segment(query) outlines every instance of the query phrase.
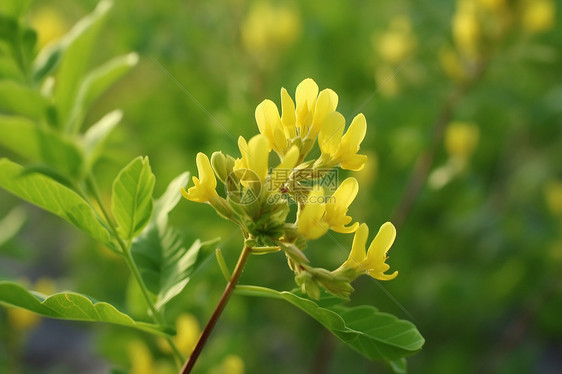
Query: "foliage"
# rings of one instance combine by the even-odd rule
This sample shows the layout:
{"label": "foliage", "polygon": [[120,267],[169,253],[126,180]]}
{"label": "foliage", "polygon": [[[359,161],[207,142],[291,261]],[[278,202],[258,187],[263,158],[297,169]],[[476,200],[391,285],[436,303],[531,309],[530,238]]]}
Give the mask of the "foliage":
{"label": "foliage", "polygon": [[[323,334],[322,319],[340,322],[343,307],[415,321],[428,343],[406,364],[411,372],[451,373],[556,371],[562,328],[560,321],[561,195],[560,44],[559,0],[466,0],[439,4],[427,1],[287,3],[256,1],[161,3],[146,4],[125,0],[96,7],[97,0],[0,1],[0,218],[0,279],[36,305],[48,295],[76,295],[87,305],[109,305],[129,320],[171,334],[176,345],[201,331],[193,326],[207,321],[222,291],[221,270],[208,255],[217,245],[225,256],[223,272],[228,276],[243,243],[232,232],[234,225],[218,219],[207,206],[183,202],[172,212],[179,199],[178,185],[187,187],[185,170],[194,171],[197,152],[236,154],[238,134],[248,138],[255,133],[254,107],[265,98],[277,98],[279,87],[286,86],[293,98],[296,85],[307,76],[339,93],[339,110],[350,122],[357,112],[364,112],[369,128],[360,150],[369,157],[365,168],[354,176],[361,186],[349,215],[373,228],[390,219],[398,230],[388,263],[401,274],[384,285],[367,277],[356,280],[350,304],[343,306],[312,300],[297,292],[272,291],[320,313],[317,324],[291,302],[233,295],[195,370],[213,373],[259,372],[266,365],[271,373],[346,372],[406,372],[405,359],[381,364]],[[81,372],[101,362],[107,370],[173,372],[173,350],[165,338],[131,326],[52,321],[12,306],[0,308],[0,372]],[[250,258],[240,281],[283,291],[295,287],[283,251]],[[312,263],[331,270],[346,260],[352,244],[350,235],[325,235],[303,252]],[[117,181],[119,174],[141,187],[139,196]],[[42,289],[45,276],[55,281],[55,289]],[[112,196],[112,182],[120,186],[123,196]],[[179,348],[184,357],[193,349],[194,342]],[[192,323],[181,328],[186,311]],[[223,238],[216,244],[203,245],[216,236]],[[94,9],[76,28],[69,27]],[[19,204],[22,199],[42,208]],[[142,201],[139,212],[130,206]],[[92,344],[81,346],[82,337]]]}

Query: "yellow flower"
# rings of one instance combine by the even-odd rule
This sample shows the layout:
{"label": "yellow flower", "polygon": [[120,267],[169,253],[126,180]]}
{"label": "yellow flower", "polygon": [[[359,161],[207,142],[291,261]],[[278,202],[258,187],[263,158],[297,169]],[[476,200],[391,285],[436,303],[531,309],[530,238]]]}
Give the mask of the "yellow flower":
{"label": "yellow flower", "polygon": [[292,146],[290,150],[286,154],[284,158],[280,164],[273,170],[270,176],[271,179],[269,184],[272,188],[272,192],[277,192],[278,188],[282,187],[289,179],[292,171],[295,167],[298,161],[299,157],[299,151],[297,146]]}
{"label": "yellow flower", "polygon": [[354,178],[346,178],[331,197],[325,197],[323,188],[319,186],[315,186],[309,194],[307,198],[306,204],[300,213],[298,219],[298,231],[308,239],[315,239],[320,237],[326,233],[330,228],[334,231],[341,233],[350,233],[355,231],[358,226],[357,222],[350,226],[346,226],[352,221],[351,217],[346,215],[349,207],[355,198],[358,192],[358,181]]}
{"label": "yellow flower", "polygon": [[203,203],[210,202],[219,196],[216,191],[217,182],[209,160],[207,156],[201,152],[197,154],[196,162],[199,174],[199,178],[193,176],[192,178],[194,185],[186,191],[182,186],[181,193],[185,198],[191,201]]}
{"label": "yellow flower", "polygon": [[350,255],[343,265],[338,270],[352,269],[356,271],[358,275],[366,273],[375,279],[382,280],[393,280],[398,274],[398,270],[391,274],[384,274],[391,267],[386,263],[387,257],[387,253],[394,241],[396,236],[396,230],[392,223],[387,222],[382,225],[373,241],[370,244],[368,251],[365,250],[369,232],[368,226],[364,223],[360,225],[355,234]]}
{"label": "yellow flower", "polygon": [[[201,333],[201,329],[197,320],[193,315],[187,313],[183,313],[176,319],[176,335],[172,339],[182,354],[189,356],[193,350]],[[157,342],[159,347],[163,352],[171,354],[172,352],[171,348],[164,338],[160,338]]]}
{"label": "yellow flower", "polygon": [[479,38],[480,40],[480,25],[477,18],[476,5],[474,0],[459,0],[457,4],[457,10],[453,18],[452,25],[453,37],[460,52],[471,57],[477,53]]}
{"label": "yellow flower", "polygon": [[319,145],[323,156],[326,160],[328,166],[333,166],[339,164],[342,169],[357,171],[363,168],[367,158],[365,155],[358,155],[357,153],[364,138],[366,133],[366,120],[363,114],[358,114],[353,120],[346,133],[342,137],[345,120],[341,114],[335,112],[328,115],[324,121],[324,125],[319,135]]}
{"label": "yellow flower", "polygon": [[447,127],[445,134],[445,147],[448,153],[453,157],[465,159],[471,155],[477,147],[479,136],[479,130],[476,124],[469,122],[452,122]]}
{"label": "yellow flower", "polygon": [[486,9],[492,11],[498,11],[504,9],[506,5],[506,0],[479,0],[479,5],[480,5]]}
{"label": "yellow flower", "polygon": [[247,15],[241,24],[241,41],[246,50],[251,53],[256,60],[263,65],[271,64],[275,62],[277,56],[296,41],[300,33],[300,18],[299,14],[294,7],[263,1],[253,3]]}
{"label": "yellow flower", "polygon": [[322,127],[326,116],[335,111],[338,103],[338,96],[332,89],[325,89],[320,92],[317,84],[308,77],[297,86],[295,97],[296,105],[285,88],[281,88],[281,101],[282,115],[280,116],[277,106],[271,100],[265,100],[256,108],[256,120],[260,131],[268,140],[270,149],[274,149],[282,158],[290,145],[298,139],[302,140],[294,144],[299,144],[302,157],[308,152]]}
{"label": "yellow flower", "polygon": [[556,5],[554,1],[550,0],[532,0],[525,2],[522,18],[523,27],[530,32],[536,33],[548,30],[553,27],[555,20]]}
{"label": "yellow flower", "polygon": [[257,106],[255,113],[256,122],[257,122],[260,133],[266,137],[270,145],[270,149],[272,148],[280,155],[284,155],[288,146],[288,142],[284,132],[283,125],[276,106],[271,100],[265,100]]}
{"label": "yellow flower", "polygon": [[562,217],[562,181],[558,180],[552,180],[547,183],[544,190],[547,206],[551,213],[555,216]]}
{"label": "yellow flower", "polygon": [[43,6],[31,14],[30,19],[30,23],[34,29],[36,29],[38,36],[38,44],[40,48],[42,48],[52,41],[59,39],[64,35],[68,28],[64,19],[59,12],[58,12],[53,8]]}
{"label": "yellow flower", "polygon": [[238,140],[238,144],[241,155],[240,159],[235,160],[234,170],[246,169],[254,172],[262,183],[264,182],[268,173],[269,144],[266,136],[259,134],[250,139],[248,143],[241,135]]}
{"label": "yellow flower", "polygon": [[298,232],[304,235],[308,239],[310,240],[319,238],[327,232],[330,224],[322,220],[326,210],[326,204],[324,203],[325,197],[323,188],[319,186],[314,186],[307,198],[307,202],[304,208],[300,212],[297,223],[298,227]]}
{"label": "yellow flower", "polygon": [[357,195],[359,188],[358,181],[354,178],[350,177],[343,181],[339,187],[325,205],[326,212],[323,220],[328,223],[332,230],[341,233],[350,233],[356,231],[360,223],[357,222],[350,226],[345,227],[352,221],[352,217],[346,215],[349,207]]}
{"label": "yellow flower", "polygon": [[147,374],[154,373],[154,361],[151,353],[149,349],[143,341],[139,339],[131,341],[128,345],[128,356],[130,361],[132,374]]}
{"label": "yellow flower", "polygon": [[245,374],[245,367],[244,362],[239,356],[235,355],[227,355],[223,360],[220,365],[215,367],[210,370],[210,374]]}
{"label": "yellow flower", "polygon": [[374,47],[378,52],[381,59],[391,64],[398,64],[403,62],[412,52],[416,45],[416,41],[411,31],[411,23],[408,18],[401,16],[391,20],[389,29],[385,33],[378,37],[374,36],[372,41]]}

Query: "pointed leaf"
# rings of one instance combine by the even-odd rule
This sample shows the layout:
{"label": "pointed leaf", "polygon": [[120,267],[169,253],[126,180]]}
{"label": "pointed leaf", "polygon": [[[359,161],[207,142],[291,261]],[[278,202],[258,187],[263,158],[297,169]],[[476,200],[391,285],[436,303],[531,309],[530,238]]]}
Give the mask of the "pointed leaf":
{"label": "pointed leaf", "polygon": [[143,322],[136,321],[126,314],[121,312],[111,304],[104,302],[98,302],[93,299],[80,294],[69,292],[62,292],[48,296],[35,292],[31,292],[15,282],[5,281],[0,281],[0,303],[9,305],[25,309],[47,317],[70,320],[94,322],[103,322],[131,327],[152,333],[152,334],[165,335],[171,331],[162,331],[158,326]]}
{"label": "pointed leaf", "polygon": [[149,163],[148,158],[138,157],[128,164],[117,176],[113,183],[113,187],[111,203],[112,211],[118,225],[118,231],[123,240],[127,241],[139,234],[148,223],[152,215],[153,205],[152,197],[155,181],[155,177],[151,170]]}
{"label": "pointed leaf", "polygon": [[83,137],[83,144],[84,146],[86,170],[90,170],[102,154],[103,146],[110,133],[117,125],[121,121],[122,115],[122,111],[116,110],[109,113],[87,130]]}
{"label": "pointed leaf", "polygon": [[168,214],[176,205],[181,197],[180,193],[181,189],[188,181],[189,173],[184,173],[171,182],[165,193],[154,203],[154,211],[150,222],[144,231],[134,240],[131,250],[132,256],[140,271],[144,281],[150,291],[157,296],[156,305],[157,310],[161,308],[174,297],[180,293],[189,281],[192,274],[210,253],[209,246],[213,242],[203,243],[198,240],[188,249],[185,245],[183,236],[177,229],[167,226]]}
{"label": "pointed leaf", "polygon": [[425,341],[416,328],[411,322],[399,319],[391,314],[380,312],[372,306],[345,307],[340,305],[333,305],[331,299],[318,303],[290,292],[282,292],[262,287],[242,286],[236,292],[251,296],[258,296],[282,299],[287,301],[307,313],[345,343],[369,359],[374,360],[394,361],[413,354],[421,349]]}
{"label": "pointed leaf", "polygon": [[7,215],[0,220],[0,247],[7,242],[13,238],[19,231],[25,222],[27,217],[23,207],[17,206],[10,211]]}
{"label": "pointed leaf", "polygon": [[90,105],[104,92],[121,77],[131,70],[138,62],[138,56],[135,52],[130,54],[112,59],[101,66],[95,69],[86,76],[79,88],[78,94],[70,117],[70,126],[75,130],[79,129]]}
{"label": "pointed leaf", "polygon": [[22,16],[29,6],[32,0],[3,0],[0,4],[0,14],[5,14],[16,18]]}
{"label": "pointed leaf", "polygon": [[68,139],[50,129],[41,127],[35,123],[23,117],[9,116],[4,116],[0,115],[0,144],[8,149],[33,162],[43,162],[60,173],[78,180],[83,172],[83,157],[81,152],[71,139]]}
{"label": "pointed leaf", "polygon": [[111,239],[108,231],[101,221],[97,217],[96,213],[88,203],[74,191],[47,177],[39,174],[22,174],[25,168],[3,157],[0,161],[0,186],[15,195],[52,213],[61,217],[87,233],[108,247],[113,250],[117,250]]}
{"label": "pointed leaf", "polygon": [[63,39],[61,43],[64,50],[57,73],[55,91],[55,99],[61,124],[66,124],[71,110],[76,98],[79,82],[81,82],[84,74],[87,68],[91,53],[95,50],[94,45],[95,41],[112,5],[111,1],[105,0],[100,2],[93,12],[79,21]]}
{"label": "pointed leaf", "polygon": [[14,113],[26,116],[35,120],[43,118],[47,105],[46,100],[41,96],[39,92],[14,81],[8,80],[0,80],[0,111],[7,113]]}

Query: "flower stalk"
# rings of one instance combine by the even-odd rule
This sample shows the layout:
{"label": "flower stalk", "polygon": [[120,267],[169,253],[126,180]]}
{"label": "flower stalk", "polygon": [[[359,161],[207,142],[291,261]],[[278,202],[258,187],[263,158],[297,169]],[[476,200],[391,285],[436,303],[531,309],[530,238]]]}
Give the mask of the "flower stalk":
{"label": "flower stalk", "polygon": [[183,366],[181,373],[184,374],[190,374],[200,354],[219,319],[227,304],[238,282],[248,258],[252,251],[251,247],[245,246],[241,253],[233,273],[215,309],[203,331],[192,353]]}

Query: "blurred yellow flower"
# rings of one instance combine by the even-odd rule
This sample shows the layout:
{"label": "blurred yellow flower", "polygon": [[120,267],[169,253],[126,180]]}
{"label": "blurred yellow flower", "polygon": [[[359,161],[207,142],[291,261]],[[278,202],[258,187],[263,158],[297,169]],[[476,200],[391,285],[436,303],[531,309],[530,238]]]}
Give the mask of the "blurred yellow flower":
{"label": "blurred yellow flower", "polygon": [[506,5],[506,0],[478,0],[478,4],[485,9],[492,11],[498,11],[504,9]]}
{"label": "blurred yellow flower", "polygon": [[[189,356],[193,350],[201,333],[201,328],[196,318],[192,314],[186,313],[182,313],[176,320],[176,335],[172,339],[179,350],[184,356]],[[161,351],[170,354],[172,353],[171,348],[164,338],[160,338],[157,342]]]}
{"label": "blurred yellow flower", "polygon": [[391,274],[384,274],[391,267],[385,263],[388,258],[387,253],[394,242],[396,235],[396,230],[392,223],[387,222],[382,225],[373,241],[371,243],[368,250],[365,250],[369,232],[367,224],[361,224],[355,233],[350,254],[348,258],[344,263],[337,271],[344,271],[348,269],[353,269],[358,275],[366,273],[375,279],[382,280],[393,280],[398,274],[398,270]]}
{"label": "blurred yellow flower", "polygon": [[544,190],[546,202],[548,208],[553,215],[558,217],[562,217],[562,181],[558,180],[554,180],[547,183]]}
{"label": "blurred yellow flower", "polygon": [[153,358],[151,353],[149,349],[146,345],[142,340],[132,340],[128,345],[128,355],[131,369],[130,372],[132,374],[151,374],[155,372]]}
{"label": "blurred yellow flower", "polygon": [[396,65],[405,61],[411,54],[415,48],[416,44],[416,40],[412,32],[411,22],[407,17],[399,16],[391,20],[388,30],[381,35],[380,36],[374,35],[372,39],[373,46],[382,60],[385,62]]}
{"label": "blurred yellow flower", "polygon": [[537,33],[549,30],[554,26],[555,19],[556,5],[553,0],[528,0],[523,3],[522,23],[524,28],[530,32]]}
{"label": "blurred yellow flower", "polygon": [[452,26],[453,38],[457,47],[461,53],[469,57],[473,57],[477,54],[480,35],[480,25],[477,16],[477,8],[474,0],[458,0],[456,12],[453,17]]}
{"label": "blurred yellow flower", "polygon": [[219,366],[217,366],[211,369],[210,374],[245,374],[245,367],[244,362],[239,356],[231,354],[225,357]]}
{"label": "blurred yellow flower", "polygon": [[60,38],[68,31],[68,26],[61,14],[51,7],[42,6],[32,13],[31,13],[29,21],[33,29],[35,29],[38,35],[38,42],[39,48],[42,48],[50,42]]}
{"label": "blurred yellow flower", "polygon": [[20,331],[24,331],[29,330],[37,326],[41,319],[41,316],[28,310],[14,307],[6,307],[6,311],[7,315],[8,325],[14,329]]}
{"label": "blurred yellow flower", "polygon": [[201,203],[210,202],[218,196],[216,189],[217,184],[215,176],[208,157],[199,151],[196,158],[196,162],[199,174],[199,178],[193,176],[192,178],[194,185],[186,191],[182,186],[181,191],[182,195],[188,200]]}
{"label": "blurred yellow flower", "polygon": [[265,64],[273,62],[275,56],[294,43],[300,34],[300,17],[297,11],[292,7],[286,4],[274,4],[268,1],[258,1],[252,5],[246,17],[241,24],[241,40],[244,48],[254,56],[260,63]]}
{"label": "blurred yellow flower", "polygon": [[439,59],[444,72],[450,78],[454,81],[460,82],[464,81],[467,77],[467,73],[465,68],[459,56],[457,51],[452,48],[448,47],[443,47],[439,52]]}
{"label": "blurred yellow flower", "polygon": [[473,153],[477,146],[479,138],[479,129],[476,124],[468,122],[452,122],[447,127],[445,133],[445,147],[450,156],[465,159],[469,157]]}

